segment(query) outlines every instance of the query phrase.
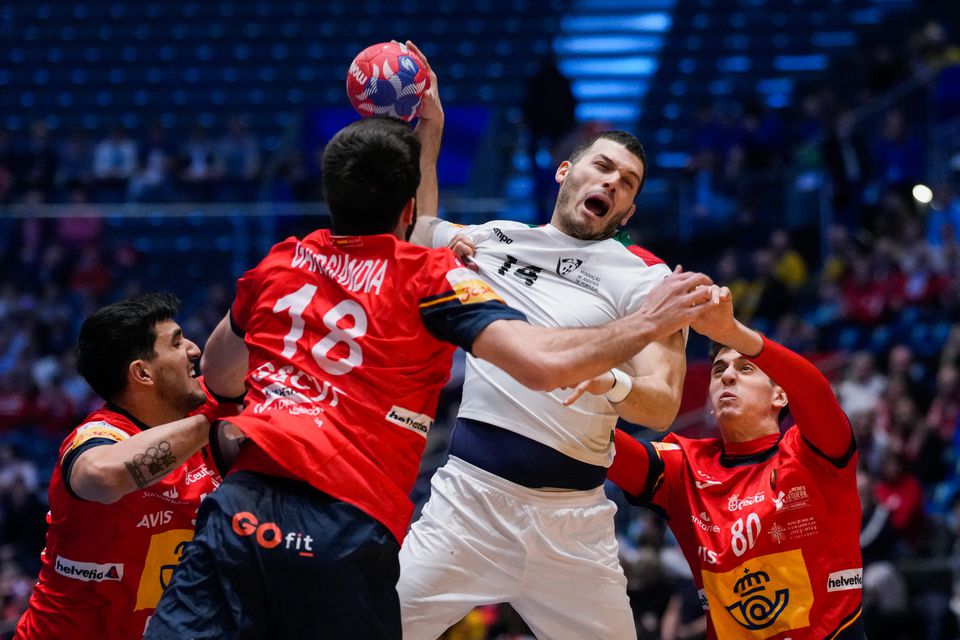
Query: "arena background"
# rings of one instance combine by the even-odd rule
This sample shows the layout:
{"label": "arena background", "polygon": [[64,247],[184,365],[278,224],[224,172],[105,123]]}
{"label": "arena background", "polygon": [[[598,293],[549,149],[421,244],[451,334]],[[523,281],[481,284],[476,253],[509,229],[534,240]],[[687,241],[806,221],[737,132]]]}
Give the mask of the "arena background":
{"label": "arena background", "polygon": [[[635,240],[670,263],[704,271],[733,288],[740,318],[816,360],[833,382],[856,430],[861,453],[866,617],[870,638],[959,638],[960,512],[958,508],[960,317],[960,2],[913,0],[320,0],[316,1],[14,0],[0,5],[0,622],[8,638],[35,581],[45,532],[46,488],[60,439],[97,401],[75,371],[72,351],[80,321],[96,307],[138,292],[169,289],[185,301],[181,319],[186,335],[202,343],[232,300],[234,279],[280,238],[327,224],[319,190],[318,155],[333,132],[355,117],[344,95],[345,70],[354,54],[375,41],[411,38],[425,51],[439,76],[447,123],[440,165],[442,216],[465,224],[502,216],[534,223],[548,220],[555,192],[553,169],[578,140],[601,128],[620,127],[636,132],[649,151],[648,180],[629,230]],[[699,614],[687,566],[658,518],[626,505],[613,487],[609,494],[622,503],[618,524],[640,638],[695,638]],[[683,408],[675,429],[706,435],[704,344],[693,338]],[[459,365],[441,403],[414,499],[424,502],[431,472],[443,461],[463,366]],[[522,624],[506,606],[474,611],[449,638],[524,638]]]}

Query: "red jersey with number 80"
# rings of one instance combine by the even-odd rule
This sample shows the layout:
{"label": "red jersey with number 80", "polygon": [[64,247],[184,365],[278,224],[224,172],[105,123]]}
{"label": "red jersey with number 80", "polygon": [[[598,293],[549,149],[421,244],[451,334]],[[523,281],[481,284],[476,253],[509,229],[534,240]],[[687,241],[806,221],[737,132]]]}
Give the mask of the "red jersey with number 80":
{"label": "red jersey with number 80", "polygon": [[[232,315],[235,332],[244,336],[249,352],[248,390],[242,415],[232,419],[270,461],[287,475],[304,481],[325,493],[356,506],[386,525],[401,541],[412,514],[411,492],[442,387],[447,382],[454,346],[429,331],[422,316],[432,309],[488,303],[501,300],[448,250],[420,248],[389,235],[335,236],[321,229],[300,240],[293,237],[275,246],[260,264],[240,278]],[[263,464],[252,464],[241,455],[240,468],[265,470]]]}

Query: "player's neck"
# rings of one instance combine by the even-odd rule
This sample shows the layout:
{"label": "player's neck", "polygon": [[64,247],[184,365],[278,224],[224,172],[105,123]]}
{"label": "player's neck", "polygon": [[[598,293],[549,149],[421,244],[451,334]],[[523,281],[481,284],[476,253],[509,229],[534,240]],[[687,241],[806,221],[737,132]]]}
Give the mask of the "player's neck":
{"label": "player's neck", "polygon": [[746,444],[768,438],[773,435],[778,437],[780,432],[779,427],[775,420],[766,420],[759,423],[755,422],[739,421],[730,421],[720,424],[720,431],[725,444]]}
{"label": "player's neck", "polygon": [[169,406],[166,402],[156,399],[143,396],[133,397],[129,394],[115,399],[111,403],[139,422],[149,427],[157,426],[178,420],[186,417],[183,413]]}

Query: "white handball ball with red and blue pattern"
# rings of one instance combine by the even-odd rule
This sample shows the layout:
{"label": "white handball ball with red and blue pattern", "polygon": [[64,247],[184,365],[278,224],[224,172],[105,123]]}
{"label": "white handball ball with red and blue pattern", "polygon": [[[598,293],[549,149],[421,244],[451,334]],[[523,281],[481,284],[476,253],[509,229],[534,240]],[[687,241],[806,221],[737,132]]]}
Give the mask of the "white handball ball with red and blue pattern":
{"label": "white handball ball with red and blue pattern", "polygon": [[347,74],[346,87],[350,102],[360,115],[364,117],[379,115],[396,117],[409,122],[418,115],[423,94],[429,87],[428,72],[416,55],[403,44],[396,42],[374,44],[360,52],[352,62]]}

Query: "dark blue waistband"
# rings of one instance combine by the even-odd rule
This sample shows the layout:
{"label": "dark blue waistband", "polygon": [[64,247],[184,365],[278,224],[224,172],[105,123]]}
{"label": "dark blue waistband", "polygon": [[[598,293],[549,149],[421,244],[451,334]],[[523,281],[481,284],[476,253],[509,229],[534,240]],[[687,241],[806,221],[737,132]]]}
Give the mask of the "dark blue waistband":
{"label": "dark blue waistband", "polygon": [[451,439],[449,453],[479,468],[517,484],[534,489],[548,487],[581,490],[589,490],[602,485],[606,479],[607,467],[593,465],[571,458],[548,446],[508,430],[468,418],[458,418]]}

